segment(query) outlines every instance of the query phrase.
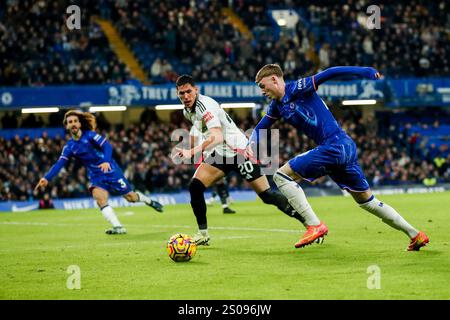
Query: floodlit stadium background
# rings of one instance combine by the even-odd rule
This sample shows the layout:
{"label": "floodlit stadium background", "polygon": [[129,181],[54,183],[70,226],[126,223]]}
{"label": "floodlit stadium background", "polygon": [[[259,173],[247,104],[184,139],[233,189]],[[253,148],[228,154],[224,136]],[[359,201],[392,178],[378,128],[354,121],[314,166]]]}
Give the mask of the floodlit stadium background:
{"label": "floodlit stadium background", "polygon": [[[182,73],[192,74],[199,84],[202,92],[213,97],[222,104],[232,103],[227,110],[243,131],[255,126],[268,105],[253,82],[256,71],[265,63],[278,63],[284,68],[286,80],[294,80],[337,65],[374,66],[384,77],[382,81],[335,81],[321,85],[319,92],[343,127],[358,145],[360,162],[372,188],[386,193],[444,191],[450,181],[450,155],[449,150],[450,118],[448,108],[450,104],[450,9],[447,1],[380,1],[370,7],[368,1],[125,1],[3,1],[0,5],[0,209],[6,211],[26,206],[21,201],[36,203],[45,194],[33,191],[33,186],[58,158],[66,138],[61,122],[64,112],[71,107],[96,112],[100,132],[108,137],[115,150],[114,156],[136,189],[159,195],[167,203],[186,202],[181,196],[195,169],[190,165],[177,166],[168,158],[173,144],[169,138],[174,129],[189,127],[183,119],[173,82]],[[73,160],[52,182],[48,193],[53,200],[89,197],[85,169]],[[280,163],[313,147],[312,142],[286,124],[278,123],[281,135]],[[311,195],[342,193],[330,179],[322,178],[313,185],[305,185]],[[229,177],[230,188],[238,199],[248,187],[236,174]],[[97,111],[109,106],[116,111]]]}

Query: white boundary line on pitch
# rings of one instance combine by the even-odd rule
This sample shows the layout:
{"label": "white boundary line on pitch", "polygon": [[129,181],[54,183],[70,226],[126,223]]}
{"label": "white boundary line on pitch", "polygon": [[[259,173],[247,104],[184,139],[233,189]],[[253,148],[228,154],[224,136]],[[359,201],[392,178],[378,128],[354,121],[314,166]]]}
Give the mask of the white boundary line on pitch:
{"label": "white boundary line on pitch", "polygon": [[[303,231],[301,230],[279,229],[271,228],[267,229],[263,228],[241,227],[230,227],[212,226],[207,229],[214,230],[244,231],[271,232],[294,233],[298,233]],[[25,222],[7,221],[3,221],[5,222],[0,222],[0,224],[7,225],[24,225],[47,226],[86,226],[89,224],[65,223],[59,223],[37,222]],[[195,226],[181,225],[157,225],[151,224],[147,227],[152,228],[190,228],[188,229],[194,228],[195,230]],[[142,227],[142,224],[130,224],[130,223],[125,226],[138,226]]]}
{"label": "white boundary line on pitch", "polygon": [[[294,233],[298,233],[302,231],[303,230],[276,229],[271,228],[271,229],[260,228],[242,227],[226,227],[214,226],[210,227],[209,225],[208,229],[211,230],[221,230],[242,231],[252,231],[271,232],[275,232]],[[171,227],[178,228],[193,228],[192,226],[172,225],[151,225],[154,227],[162,227],[167,228]]]}

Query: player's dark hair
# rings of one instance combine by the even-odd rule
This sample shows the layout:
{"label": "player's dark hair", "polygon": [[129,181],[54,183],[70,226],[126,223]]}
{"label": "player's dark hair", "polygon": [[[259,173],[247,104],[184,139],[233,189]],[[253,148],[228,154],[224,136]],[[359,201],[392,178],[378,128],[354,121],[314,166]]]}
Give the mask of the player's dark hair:
{"label": "player's dark hair", "polygon": [[190,84],[191,86],[195,86],[195,82],[192,76],[184,74],[177,78],[176,82],[176,86],[177,88],[186,84]]}
{"label": "player's dark hair", "polygon": [[95,130],[97,125],[96,123],[96,119],[94,115],[88,112],[83,112],[79,110],[69,110],[69,111],[65,113],[63,123],[66,128],[67,124],[67,118],[70,116],[77,116],[81,124],[81,130],[86,131],[84,130],[89,130],[93,131]]}

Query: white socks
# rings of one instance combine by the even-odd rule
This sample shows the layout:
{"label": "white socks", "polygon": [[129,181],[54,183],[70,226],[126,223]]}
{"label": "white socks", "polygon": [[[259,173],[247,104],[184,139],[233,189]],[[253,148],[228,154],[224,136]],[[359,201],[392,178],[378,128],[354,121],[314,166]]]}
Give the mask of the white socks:
{"label": "white socks", "polygon": [[138,198],[138,202],[143,202],[149,204],[152,202],[151,198],[150,198],[142,193],[138,191],[136,191],[136,195],[137,193],[139,200]]}
{"label": "white socks", "polygon": [[106,220],[111,223],[113,227],[120,227],[122,226],[115,213],[113,209],[108,205],[107,205],[102,208],[101,207],[101,211]]}
{"label": "white socks", "polygon": [[362,204],[359,204],[360,207],[369,212],[382,219],[382,221],[392,227],[405,233],[411,238],[415,237],[419,232],[414,228],[394,209],[388,205],[382,202],[377,199],[372,195],[370,199],[366,202]]}
{"label": "white socks", "polygon": [[[320,221],[310,206],[302,189],[297,183],[284,173],[277,171],[273,178],[274,181],[283,195],[285,195],[292,207],[305,219],[305,223],[309,226],[319,225]],[[415,237],[419,232],[413,227],[393,208],[377,199],[373,195],[367,202],[360,204],[360,207],[369,212],[382,219],[383,222],[396,229],[404,232],[411,238]]]}
{"label": "white socks", "polygon": [[306,198],[305,194],[302,188],[297,183],[284,173],[277,171],[275,175],[273,176],[273,180],[276,184],[281,193],[287,198],[289,203],[304,219],[306,225],[311,226],[316,226],[320,224],[320,221],[312,209]]}

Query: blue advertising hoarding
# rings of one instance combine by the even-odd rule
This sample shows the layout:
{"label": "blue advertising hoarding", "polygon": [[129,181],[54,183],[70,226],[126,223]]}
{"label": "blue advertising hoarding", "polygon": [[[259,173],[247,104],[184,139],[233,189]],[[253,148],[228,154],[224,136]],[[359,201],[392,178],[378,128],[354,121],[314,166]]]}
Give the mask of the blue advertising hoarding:
{"label": "blue advertising hoarding", "polygon": [[[150,106],[161,104],[179,104],[174,84],[150,85],[141,85],[138,81],[121,85],[93,85],[30,87],[26,88],[6,87],[0,88],[0,108],[7,109],[44,106],[71,107],[78,106],[103,105]],[[450,106],[450,78],[407,78],[403,79],[362,80],[354,81],[330,81],[323,84],[318,88],[318,93],[324,100],[333,101],[341,101],[347,99],[374,99],[389,107],[440,106]],[[264,98],[256,84],[251,82],[198,83],[200,93],[213,97],[220,102],[264,102]]]}
{"label": "blue advertising hoarding", "polygon": [[[55,209],[66,210],[78,209],[79,210],[85,209],[98,208],[97,204],[93,198],[68,198],[66,199],[58,199],[53,201]],[[39,200],[34,200],[32,201],[0,201],[0,212],[25,212],[39,209]],[[169,193],[153,194],[150,196],[159,202],[164,205],[185,204],[190,203],[190,193],[186,191],[184,191],[177,193]],[[252,201],[256,200],[256,193],[252,191],[243,190],[245,191],[231,191],[230,194],[234,201]],[[144,206],[146,205],[142,203],[130,203],[120,196],[114,196],[109,198],[108,203],[113,207],[121,207]],[[211,192],[206,192],[205,195],[207,198],[211,196]]]}

